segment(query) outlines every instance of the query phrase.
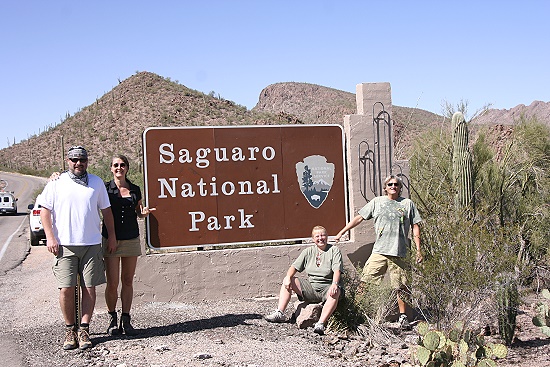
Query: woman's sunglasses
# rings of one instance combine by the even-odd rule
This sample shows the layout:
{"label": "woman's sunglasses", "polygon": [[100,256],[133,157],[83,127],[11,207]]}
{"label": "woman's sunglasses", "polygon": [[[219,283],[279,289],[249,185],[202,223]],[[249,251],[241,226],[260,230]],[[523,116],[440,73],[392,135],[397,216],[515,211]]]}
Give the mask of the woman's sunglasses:
{"label": "woman's sunglasses", "polygon": [[124,163],[113,163],[113,166],[114,168],[118,168],[120,165],[120,168],[122,168],[126,167],[126,164]]}

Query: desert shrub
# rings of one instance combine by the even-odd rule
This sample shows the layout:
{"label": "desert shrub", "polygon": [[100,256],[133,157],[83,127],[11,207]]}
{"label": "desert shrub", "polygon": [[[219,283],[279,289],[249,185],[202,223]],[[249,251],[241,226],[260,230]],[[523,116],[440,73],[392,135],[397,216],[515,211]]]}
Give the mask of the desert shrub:
{"label": "desert shrub", "polygon": [[360,281],[361,277],[361,269],[346,269],[342,278],[344,286],[345,295],[339,302],[337,308],[329,321],[328,327],[333,331],[344,332],[349,332],[363,336],[375,344],[388,346],[400,342],[394,334],[384,328],[383,322],[396,305],[396,294],[387,283],[383,283],[379,286],[371,285],[366,284]]}
{"label": "desert shrub", "polygon": [[371,320],[376,324],[381,324],[387,320],[390,315],[395,314],[397,305],[397,291],[391,288],[389,282],[383,282],[379,284],[371,283],[361,283],[361,291],[357,298],[360,308],[365,316]]}
{"label": "desert shrub", "polygon": [[479,311],[473,306],[482,304],[493,294],[495,287],[494,279],[501,273],[512,268],[515,260],[511,246],[503,236],[497,236],[486,227],[486,223],[471,223],[464,219],[456,219],[451,212],[435,217],[425,218],[422,234],[422,247],[424,254],[424,260],[422,266],[417,267],[412,275],[413,303],[415,307],[423,312],[425,317],[444,331],[458,320],[473,320]]}
{"label": "desert shrub", "polygon": [[344,291],[344,295],[339,301],[336,309],[329,321],[329,329],[337,331],[347,331],[356,332],[358,327],[366,321],[361,306],[359,288],[360,290],[360,280],[356,273],[353,269],[347,269],[342,275],[342,282]]}
{"label": "desert shrub", "polygon": [[[362,269],[358,268],[356,269],[347,269],[342,275],[342,282],[344,285],[344,297],[340,300],[331,320],[330,328],[334,330],[357,332],[359,325],[366,325],[371,329],[385,322],[390,315],[394,313],[397,303],[397,292],[393,290],[388,282],[384,282],[377,284],[361,282]],[[365,333],[365,330],[359,333]]]}
{"label": "desert shrub", "polygon": [[544,238],[549,232],[549,222],[550,136],[549,128],[533,119],[523,117],[514,127],[513,135],[496,150],[489,146],[482,133],[472,147],[475,215],[469,218],[465,212],[456,211],[453,200],[456,188],[453,186],[451,132],[447,127],[429,132],[417,141],[411,161],[412,198],[418,206],[424,221],[422,231],[422,245],[425,260],[422,266],[416,268],[412,275],[414,305],[426,313],[426,317],[443,329],[447,328],[457,320],[475,321],[481,315],[476,313],[476,307],[493,298],[500,285],[496,280],[511,274],[520,285],[530,282],[547,254],[547,243]]}

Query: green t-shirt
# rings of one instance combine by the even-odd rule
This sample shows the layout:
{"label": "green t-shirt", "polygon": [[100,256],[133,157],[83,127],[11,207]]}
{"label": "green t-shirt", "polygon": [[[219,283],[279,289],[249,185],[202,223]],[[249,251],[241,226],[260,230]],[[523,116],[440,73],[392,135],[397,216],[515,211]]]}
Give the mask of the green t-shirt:
{"label": "green t-shirt", "polygon": [[391,256],[406,257],[409,245],[408,237],[411,226],[422,221],[417,209],[413,202],[409,199],[401,197],[395,200],[392,200],[386,196],[381,196],[375,198],[365,205],[358,213],[365,219],[374,219],[374,227],[376,234],[376,239],[373,250],[373,253]]}
{"label": "green t-shirt", "polygon": [[[322,291],[327,285],[332,283],[334,271],[339,270],[343,273],[343,264],[341,252],[338,247],[328,244],[326,250],[321,252],[316,245],[314,245],[304,249],[292,265],[298,272],[306,271],[310,283],[316,291]],[[317,266],[317,257],[318,253],[320,258],[319,266]]]}

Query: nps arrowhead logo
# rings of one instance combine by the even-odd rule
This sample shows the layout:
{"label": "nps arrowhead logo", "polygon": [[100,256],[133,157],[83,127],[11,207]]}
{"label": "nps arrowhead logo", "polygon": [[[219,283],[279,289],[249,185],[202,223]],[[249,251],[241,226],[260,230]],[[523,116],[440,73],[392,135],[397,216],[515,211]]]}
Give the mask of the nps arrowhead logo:
{"label": "nps arrowhead logo", "polygon": [[332,186],[334,177],[335,165],[332,163],[327,162],[326,157],[318,155],[312,155],[304,158],[303,162],[296,163],[296,170],[297,178],[302,193],[310,205],[316,209],[320,207],[326,199]]}

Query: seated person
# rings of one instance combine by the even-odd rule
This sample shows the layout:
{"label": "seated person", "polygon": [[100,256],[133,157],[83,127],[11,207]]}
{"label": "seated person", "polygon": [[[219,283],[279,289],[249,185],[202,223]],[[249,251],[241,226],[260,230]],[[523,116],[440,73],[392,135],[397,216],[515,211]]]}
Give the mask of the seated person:
{"label": "seated person", "polygon": [[[343,264],[341,252],[337,247],[327,243],[328,237],[326,229],[321,226],[315,226],[312,231],[312,237],[314,245],[304,249],[288,270],[281,287],[279,296],[278,309],[273,313],[264,318],[270,322],[287,322],[284,312],[290,300],[293,290],[297,295],[299,300],[311,303],[317,303],[324,302],[320,318],[314,327],[314,332],[320,335],[324,334],[327,321],[336,308],[341,294],[340,279],[343,269]],[[306,271],[308,278],[295,278],[296,272]]]}

